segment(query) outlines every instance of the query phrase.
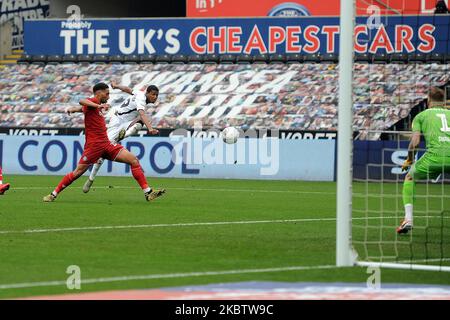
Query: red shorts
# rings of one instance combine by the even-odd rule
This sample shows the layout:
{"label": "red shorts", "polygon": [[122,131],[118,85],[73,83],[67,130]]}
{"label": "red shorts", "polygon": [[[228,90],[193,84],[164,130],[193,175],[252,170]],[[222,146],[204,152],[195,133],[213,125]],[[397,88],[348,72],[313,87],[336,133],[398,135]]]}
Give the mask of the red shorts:
{"label": "red shorts", "polygon": [[85,164],[89,165],[94,164],[101,158],[110,160],[114,161],[115,159],[124,147],[119,144],[105,143],[106,144],[90,145],[86,145],[84,149],[83,153],[79,161],[79,164]]}

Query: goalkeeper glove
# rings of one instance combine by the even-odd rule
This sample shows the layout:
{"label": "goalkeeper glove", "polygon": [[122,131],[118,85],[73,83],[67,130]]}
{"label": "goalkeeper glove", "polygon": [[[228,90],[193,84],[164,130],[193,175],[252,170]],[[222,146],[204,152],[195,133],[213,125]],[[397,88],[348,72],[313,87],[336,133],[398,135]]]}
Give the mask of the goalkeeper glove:
{"label": "goalkeeper glove", "polygon": [[402,168],[402,172],[408,170],[408,168],[412,165],[412,161],[408,159],[406,159],[402,165],[401,170]]}

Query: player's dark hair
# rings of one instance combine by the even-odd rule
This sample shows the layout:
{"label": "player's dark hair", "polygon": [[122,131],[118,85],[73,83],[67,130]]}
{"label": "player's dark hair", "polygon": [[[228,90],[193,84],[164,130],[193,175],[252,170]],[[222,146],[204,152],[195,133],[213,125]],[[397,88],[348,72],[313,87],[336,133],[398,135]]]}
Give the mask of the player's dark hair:
{"label": "player's dark hair", "polygon": [[102,83],[98,83],[94,85],[93,89],[94,95],[97,91],[101,90],[105,90],[109,88],[110,87],[106,84],[101,82]]}
{"label": "player's dark hair", "polygon": [[444,103],[445,95],[445,91],[437,87],[432,87],[430,90],[429,97],[432,103],[433,102]]}
{"label": "player's dark hair", "polygon": [[160,92],[159,91],[159,90],[157,86],[153,85],[149,85],[146,90],[147,94],[148,93],[152,91]]}

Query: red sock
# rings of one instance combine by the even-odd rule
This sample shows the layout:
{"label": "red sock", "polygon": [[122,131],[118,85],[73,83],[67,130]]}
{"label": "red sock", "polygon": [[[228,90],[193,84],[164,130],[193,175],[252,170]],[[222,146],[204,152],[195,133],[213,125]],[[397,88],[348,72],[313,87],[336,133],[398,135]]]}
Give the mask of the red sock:
{"label": "red sock", "polygon": [[147,180],[141,167],[139,163],[137,165],[131,166],[131,171],[133,176],[143,190],[147,189],[149,186],[147,182]]}
{"label": "red sock", "polygon": [[54,193],[58,194],[67,187],[74,181],[76,180],[75,176],[74,176],[73,172],[72,172],[63,177],[63,178],[56,188],[55,187]]}

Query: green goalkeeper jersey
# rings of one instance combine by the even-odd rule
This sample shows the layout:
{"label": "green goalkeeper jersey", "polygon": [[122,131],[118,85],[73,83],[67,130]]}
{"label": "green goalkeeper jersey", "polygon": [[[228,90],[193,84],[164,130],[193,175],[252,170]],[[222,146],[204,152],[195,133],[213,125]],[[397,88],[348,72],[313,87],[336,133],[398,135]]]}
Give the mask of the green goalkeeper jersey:
{"label": "green goalkeeper jersey", "polygon": [[427,152],[431,154],[450,157],[450,129],[448,125],[450,122],[450,110],[436,107],[428,109],[418,114],[413,120],[412,129],[415,132],[420,132],[424,135],[425,139]]}

